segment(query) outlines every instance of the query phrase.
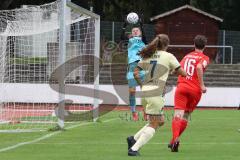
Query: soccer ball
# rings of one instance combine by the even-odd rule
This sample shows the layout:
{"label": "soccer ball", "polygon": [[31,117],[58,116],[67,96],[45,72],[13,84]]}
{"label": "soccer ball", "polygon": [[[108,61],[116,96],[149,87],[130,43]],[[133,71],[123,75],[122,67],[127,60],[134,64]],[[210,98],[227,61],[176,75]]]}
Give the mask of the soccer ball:
{"label": "soccer ball", "polygon": [[133,12],[132,12],[128,14],[127,17],[127,22],[131,24],[136,24],[139,20],[139,18],[137,14]]}

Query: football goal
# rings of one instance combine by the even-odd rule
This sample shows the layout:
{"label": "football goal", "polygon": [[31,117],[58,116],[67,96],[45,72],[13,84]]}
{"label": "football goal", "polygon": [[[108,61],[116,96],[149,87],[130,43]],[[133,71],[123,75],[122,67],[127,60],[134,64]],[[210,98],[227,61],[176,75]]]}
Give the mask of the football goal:
{"label": "football goal", "polygon": [[68,0],[59,0],[51,3],[38,6],[32,6],[24,5],[18,9],[0,11],[0,132],[22,132],[43,131],[57,124],[61,127],[84,120],[96,120],[98,116],[98,107],[97,90],[99,83],[99,78],[98,74],[99,66],[100,21],[100,17],[96,14],[85,9],[75,4]]}

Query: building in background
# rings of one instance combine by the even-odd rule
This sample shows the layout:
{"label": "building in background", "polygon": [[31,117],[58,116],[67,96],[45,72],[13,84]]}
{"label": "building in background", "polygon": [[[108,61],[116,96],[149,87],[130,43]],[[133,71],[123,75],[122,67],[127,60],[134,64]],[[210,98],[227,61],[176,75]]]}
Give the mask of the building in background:
{"label": "building in background", "polygon": [[[188,5],[183,6],[175,9],[161,14],[153,17],[150,19],[155,25],[155,30],[156,34],[164,33],[169,35],[170,39],[170,45],[193,45],[193,39],[197,34],[201,34],[205,35],[208,39],[208,45],[218,45],[218,41],[219,27],[223,19],[220,18]],[[184,48],[169,48],[169,52],[171,52],[180,60],[186,53],[190,52],[193,48]],[[211,58],[209,59],[215,60],[217,53],[217,48],[208,48],[205,53]]]}

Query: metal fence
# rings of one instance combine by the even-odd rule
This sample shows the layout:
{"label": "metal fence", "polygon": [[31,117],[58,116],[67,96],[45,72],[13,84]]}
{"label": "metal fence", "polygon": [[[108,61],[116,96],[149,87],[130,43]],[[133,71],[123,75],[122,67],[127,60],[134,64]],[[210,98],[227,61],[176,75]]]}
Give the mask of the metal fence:
{"label": "metal fence", "polygon": [[[121,31],[123,24],[122,22],[118,22],[102,21],[101,24],[101,38],[110,41],[119,42],[120,40],[121,35]],[[147,41],[151,41],[154,37],[155,34],[154,29],[154,25],[148,24],[144,24],[144,30],[146,35]],[[130,32],[131,25],[130,27],[128,24],[126,31],[129,32]]]}
{"label": "metal fence", "polygon": [[[239,64],[240,62],[240,31],[232,31],[220,30],[219,33],[219,39],[218,43],[219,45],[228,46],[232,46],[233,48],[233,53],[232,57],[233,61],[233,64]],[[228,49],[224,49],[218,54],[220,61],[220,63],[227,63],[230,61],[230,54]]]}
{"label": "metal fence", "polygon": [[[219,64],[236,64],[240,63],[240,31],[232,31],[220,30],[218,36],[218,43],[215,47],[211,46],[209,47],[217,48],[217,55],[213,62]],[[109,41],[117,43],[120,41],[121,31],[122,26],[123,24],[122,22],[118,22],[102,21],[101,24],[101,39],[105,41]],[[154,26],[153,24],[144,24],[144,29],[146,36],[148,42],[152,40],[153,39],[155,35]],[[131,26],[128,26],[127,31],[131,32],[130,31]],[[186,46],[181,46],[184,47],[188,47]]]}

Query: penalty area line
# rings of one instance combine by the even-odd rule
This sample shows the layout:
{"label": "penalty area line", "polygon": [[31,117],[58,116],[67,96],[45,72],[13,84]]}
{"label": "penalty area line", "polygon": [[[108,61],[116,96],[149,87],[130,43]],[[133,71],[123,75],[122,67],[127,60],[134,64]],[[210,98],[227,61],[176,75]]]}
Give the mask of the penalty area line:
{"label": "penalty area line", "polygon": [[[59,134],[63,131],[55,131],[57,132],[50,133],[43,136],[30,141],[22,142],[8,147],[2,148],[0,149],[0,153],[3,152],[11,150],[18,148],[22,146],[31,144],[36,143],[49,138]],[[68,130],[73,129],[78,127],[88,125],[96,123],[94,122],[85,122],[87,123],[78,124],[73,126],[67,127],[65,128]],[[101,122],[104,123],[105,123],[113,121],[119,118],[112,118],[114,119],[111,119],[107,120]]]}

